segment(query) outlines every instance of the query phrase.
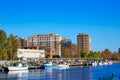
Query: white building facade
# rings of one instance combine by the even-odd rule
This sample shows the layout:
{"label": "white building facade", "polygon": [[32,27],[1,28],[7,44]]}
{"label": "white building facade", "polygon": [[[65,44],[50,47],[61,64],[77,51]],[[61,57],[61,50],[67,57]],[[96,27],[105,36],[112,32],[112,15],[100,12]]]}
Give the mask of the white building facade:
{"label": "white building facade", "polygon": [[18,49],[17,56],[19,58],[28,58],[26,59],[30,58],[28,59],[35,58],[33,59],[37,58],[37,59],[41,58],[45,58],[45,50],[39,50],[25,49]]}

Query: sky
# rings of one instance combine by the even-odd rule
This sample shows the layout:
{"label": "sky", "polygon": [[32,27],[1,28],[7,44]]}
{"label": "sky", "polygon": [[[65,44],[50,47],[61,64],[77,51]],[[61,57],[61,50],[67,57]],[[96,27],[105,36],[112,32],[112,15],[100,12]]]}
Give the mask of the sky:
{"label": "sky", "polygon": [[92,51],[102,51],[106,49],[107,48],[111,50],[112,52],[117,51],[119,47],[120,49],[120,0],[0,0],[0,29],[2,29],[7,33],[8,37],[11,33],[18,36],[19,37],[23,37],[27,39],[30,36],[36,34],[44,34],[55,33],[67,38],[71,39],[73,43],[77,44],[77,35],[80,33],[84,33],[88,34],[91,38],[92,44]]}

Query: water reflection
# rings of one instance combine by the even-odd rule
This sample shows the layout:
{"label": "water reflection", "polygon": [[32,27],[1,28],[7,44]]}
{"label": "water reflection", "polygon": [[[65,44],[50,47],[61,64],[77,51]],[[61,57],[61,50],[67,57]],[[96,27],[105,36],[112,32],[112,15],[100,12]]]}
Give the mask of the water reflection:
{"label": "water reflection", "polygon": [[45,69],[47,73],[53,74],[52,73],[54,69],[48,68],[49,69]]}
{"label": "water reflection", "polygon": [[0,80],[27,80],[29,71],[27,70],[23,71],[16,71],[4,72],[0,72]]}
{"label": "water reflection", "polygon": [[120,64],[114,64],[109,66],[104,66],[100,67],[102,66],[92,67],[77,67],[66,69],[39,69],[23,71],[7,72],[9,73],[1,72],[0,75],[0,80],[99,80],[99,78],[104,77],[110,77],[113,72],[114,72],[116,77],[117,75],[119,79],[120,73],[119,75],[120,71]]}
{"label": "water reflection", "polygon": [[10,71],[8,72],[8,76],[12,76],[23,77],[27,77],[29,72],[28,70],[24,70],[22,71]]}

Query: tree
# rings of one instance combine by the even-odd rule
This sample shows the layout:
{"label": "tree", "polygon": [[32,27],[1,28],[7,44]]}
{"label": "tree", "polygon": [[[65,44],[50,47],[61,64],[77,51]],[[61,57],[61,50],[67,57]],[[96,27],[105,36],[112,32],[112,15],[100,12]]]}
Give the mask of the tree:
{"label": "tree", "polygon": [[0,44],[0,60],[2,60],[3,51],[2,50],[2,46]]}
{"label": "tree", "polygon": [[76,53],[78,54],[73,54],[74,58],[80,58],[80,56],[81,58],[80,53]]}
{"label": "tree", "polygon": [[58,55],[54,55],[53,58],[60,58],[60,56]]}
{"label": "tree", "polygon": [[62,41],[61,44],[62,57],[64,58],[68,58],[72,57],[72,45],[71,41]]}
{"label": "tree", "polygon": [[6,48],[6,46],[3,50],[3,55],[2,56],[3,60],[8,60],[8,56]]}
{"label": "tree", "polygon": [[6,38],[6,33],[2,30],[0,30],[0,59],[2,60],[7,59],[6,49],[5,48],[6,40],[7,36]]}
{"label": "tree", "polygon": [[8,51],[7,50],[8,54],[9,60],[13,60],[17,59],[17,51],[20,46],[19,41],[17,38],[17,36],[15,36],[12,34],[11,33],[7,40],[7,44],[6,44]]}
{"label": "tree", "polygon": [[100,53],[98,52],[94,52],[93,54],[93,58],[96,59],[100,59],[101,57]]}
{"label": "tree", "polygon": [[6,40],[6,33],[2,30],[0,30],[0,45],[3,46]]}
{"label": "tree", "polygon": [[88,58],[95,59],[100,59],[101,57],[100,53],[98,52],[89,51],[91,52],[88,54]]}
{"label": "tree", "polygon": [[115,60],[120,60],[120,53],[116,53],[112,54],[112,59]]}
{"label": "tree", "polygon": [[17,51],[19,47],[20,46],[19,41],[17,38],[17,36],[13,36],[11,33],[10,35],[7,39],[6,33],[2,30],[0,30],[0,59],[3,60],[10,60],[17,59]]}
{"label": "tree", "polygon": [[107,59],[111,59],[112,57],[111,51],[108,49],[106,49],[102,52],[101,56],[102,58]]}
{"label": "tree", "polygon": [[88,58],[88,53],[86,52],[80,52],[81,56],[81,58]]}

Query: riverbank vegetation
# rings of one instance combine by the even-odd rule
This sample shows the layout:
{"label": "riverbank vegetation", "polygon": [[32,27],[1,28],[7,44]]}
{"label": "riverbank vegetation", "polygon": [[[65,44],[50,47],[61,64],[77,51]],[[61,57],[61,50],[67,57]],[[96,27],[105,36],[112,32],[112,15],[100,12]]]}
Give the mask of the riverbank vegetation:
{"label": "riverbank vegetation", "polygon": [[7,38],[6,32],[5,32],[2,30],[0,30],[0,60],[13,60],[17,59],[17,51],[20,46],[19,42],[17,38],[17,36],[15,36],[12,34],[10,34]]}
{"label": "riverbank vegetation", "polygon": [[103,50],[105,51],[97,52],[92,52],[94,51],[87,52],[83,51],[79,51],[78,47],[74,44],[73,44],[66,46],[62,45],[62,57],[65,58],[80,58],[78,57],[83,58],[88,59],[86,58],[91,59],[103,59],[116,60],[120,60],[120,53],[115,52],[113,53],[108,49]]}

